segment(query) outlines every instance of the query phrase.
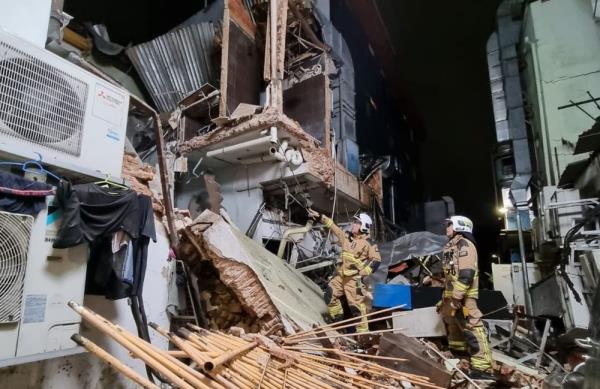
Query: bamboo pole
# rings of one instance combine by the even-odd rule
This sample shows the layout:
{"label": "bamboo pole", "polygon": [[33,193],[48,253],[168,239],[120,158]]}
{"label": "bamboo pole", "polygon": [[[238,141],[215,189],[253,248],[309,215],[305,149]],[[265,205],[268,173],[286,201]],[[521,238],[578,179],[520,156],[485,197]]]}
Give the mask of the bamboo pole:
{"label": "bamboo pole", "polygon": [[[341,366],[346,366],[372,373],[379,374],[394,375],[403,380],[410,378],[420,381],[428,381],[429,377],[409,373],[405,373],[390,369],[384,366],[350,356],[347,358],[355,360],[358,362],[342,361],[336,359],[307,354],[303,354],[302,357],[316,359],[321,361],[325,364],[337,364]],[[364,367],[368,365],[368,368]]]}
{"label": "bamboo pole", "polygon": [[[196,364],[201,365],[206,362],[207,358],[198,351],[184,340],[180,338],[176,335],[162,328],[155,323],[152,322],[148,325],[155,330],[160,334],[164,336],[188,355]],[[218,374],[210,374],[211,377],[225,387],[229,389],[237,389],[238,387],[222,376]]]}
{"label": "bamboo pole", "polygon": [[[174,384],[184,389],[194,389],[194,387],[184,380],[177,374],[174,373],[179,371],[181,369],[174,368],[173,371],[158,361],[152,356],[145,352],[133,343],[128,340],[121,334],[116,331],[102,320],[90,313],[90,311],[86,308],[81,306],[73,301],[69,301],[68,305],[76,312],[87,322],[102,332],[108,335],[131,352],[135,356],[140,358],[152,368],[168,379]],[[208,389],[208,386],[204,386],[203,389]]]}
{"label": "bamboo pole", "polygon": [[286,385],[288,374],[288,369],[286,368],[284,373],[284,377],[282,387],[282,389],[286,389]]}
{"label": "bamboo pole", "polygon": [[299,355],[306,357],[317,358],[324,361],[323,363],[328,364],[332,363],[335,364],[340,364],[358,369],[364,368],[364,366],[368,366],[376,370],[386,370],[390,374],[402,375],[401,379],[406,379],[406,377],[412,377],[416,379],[421,380],[427,381],[430,379],[424,376],[407,373],[403,373],[372,362],[363,360],[357,357],[350,355],[344,355],[349,359],[356,361],[357,362],[341,361],[338,359],[329,358],[305,353]]}
{"label": "bamboo pole", "polygon": [[220,356],[207,361],[204,364],[204,371],[210,371],[243,353],[256,347],[259,344],[256,342],[251,342],[244,346],[230,351]]}
{"label": "bamboo pole", "polygon": [[334,353],[343,356],[349,355],[371,359],[384,360],[394,361],[399,362],[407,362],[409,359],[390,357],[382,356],[350,352],[331,348],[315,347],[289,346],[282,347],[287,350],[302,351],[314,351]]}
{"label": "bamboo pole", "polygon": [[357,374],[352,374],[348,373],[342,369],[337,369],[330,365],[326,365],[305,359],[303,359],[302,367],[303,366],[308,369],[325,369],[333,373],[346,379],[350,379],[353,383],[348,387],[352,388],[352,385],[362,387],[367,389],[371,389],[369,385],[382,386],[374,381],[361,377]]}
{"label": "bamboo pole", "polygon": [[166,350],[168,351],[164,351],[164,353],[175,358],[182,359],[189,358],[189,357],[184,351],[178,350]]}
{"label": "bamboo pole", "polygon": [[311,341],[325,339],[346,338],[360,336],[369,335],[373,335],[390,332],[397,331],[401,331],[404,329],[386,329],[380,330],[363,332],[348,334],[339,334],[327,336],[308,338],[293,340],[288,343],[295,344],[301,342],[307,341]]}
{"label": "bamboo pole", "polygon": [[197,386],[200,385],[208,385],[215,386],[215,382],[211,381],[201,373],[195,370],[191,367],[152,345],[144,341],[138,337],[128,332],[123,332],[123,335],[129,340],[148,353],[153,353],[153,355],[158,355],[160,360],[169,368],[174,366],[184,371],[180,373],[183,378],[193,383]]}
{"label": "bamboo pole", "polygon": [[[301,381],[305,389],[314,389],[314,385],[323,389],[327,389],[334,388],[334,386],[323,382],[302,371],[298,371],[305,368],[299,365],[297,369],[291,369],[289,373],[290,376],[296,379],[301,380],[305,379],[309,381],[312,385],[305,381]],[[326,378],[331,382],[341,382],[331,378],[330,376]]]}
{"label": "bamboo pole", "polygon": [[[340,326],[336,326],[331,329],[323,329],[306,334],[301,337],[302,339],[306,336],[311,336],[331,331],[336,331],[347,328],[353,327],[361,323],[353,323],[347,324]],[[368,320],[367,323],[369,324],[381,321],[390,319],[395,317],[404,316],[407,314],[405,313],[396,313],[394,314],[380,318],[376,318],[372,320]],[[293,340],[298,339],[295,336]],[[288,339],[290,338],[285,338]],[[284,342],[285,344],[285,339]]]}
{"label": "bamboo pole", "polygon": [[297,367],[302,370],[310,373],[317,376],[323,380],[328,381],[335,385],[345,388],[349,389],[353,389],[353,386],[336,378],[333,376],[334,372],[329,371],[323,372],[324,369],[320,369],[314,370],[314,368],[310,368],[306,366],[300,365]]}
{"label": "bamboo pole", "polygon": [[[203,341],[202,342],[208,350],[219,350],[223,351],[230,350],[234,347],[237,347],[240,343],[249,344],[246,341],[214,332],[203,330],[204,336],[198,336],[200,335],[188,331],[184,331],[184,334],[189,340],[197,342]],[[242,373],[256,385],[260,379],[260,368],[257,362],[250,358],[244,357],[229,361],[231,366]],[[279,387],[269,382],[264,382],[265,386],[270,389],[279,389]]]}
{"label": "bamboo pole", "polygon": [[[362,315],[354,317],[340,321],[330,324],[328,324],[304,331],[298,333],[284,338],[284,343],[286,339],[290,340],[299,337],[303,336],[305,334],[310,333],[314,331],[328,328],[331,330],[335,330],[335,327],[345,323],[356,321],[365,317],[369,317],[376,314],[386,313],[387,312],[405,307],[405,303],[397,306],[377,311],[375,311]],[[358,322],[354,324],[359,324]]]}
{"label": "bamboo pole", "polygon": [[163,364],[181,377],[197,387],[204,388],[209,388],[223,389],[222,385],[210,380],[205,376],[182,362],[160,350],[151,344],[143,340],[106,319],[93,311],[83,307],[89,314],[95,317],[117,332],[146,353],[152,356],[159,362]]}
{"label": "bamboo pole", "polygon": [[[232,360],[231,363],[232,370],[233,369],[241,371],[244,371],[254,384],[254,387],[256,387],[260,381],[261,372],[260,369],[255,366],[253,366],[240,360]],[[264,386],[269,389],[278,389],[278,386],[270,382],[263,382]]]}
{"label": "bamboo pole", "polygon": [[161,389],[157,386],[139,374],[129,367],[88,339],[78,334],[74,334],[70,337],[74,342],[83,347],[88,351],[95,355],[106,363],[137,384],[146,389]]}
{"label": "bamboo pole", "polygon": [[261,385],[264,380],[265,376],[270,360],[271,357],[270,354],[265,364],[260,378],[257,389],[261,389]]}
{"label": "bamboo pole", "polygon": [[357,364],[349,362],[309,355],[306,355],[302,357],[319,361],[323,360],[322,364],[327,365],[337,365],[354,369],[373,375],[377,375],[387,377],[391,377],[402,380],[409,381],[416,384],[436,388],[440,388],[432,384],[419,378],[421,376],[416,376],[399,372],[393,371],[395,373],[386,372],[379,368],[384,366],[376,365],[372,368],[366,368],[361,364]]}
{"label": "bamboo pole", "polygon": [[[366,361],[363,361],[357,358],[349,356],[349,358],[355,359],[359,361],[359,364],[350,363],[345,361],[341,361],[334,359],[316,356],[307,354],[303,357],[310,358],[317,358],[324,361],[323,363],[350,367],[354,369],[360,370],[370,374],[393,377],[395,379],[408,381],[420,386],[438,389],[441,387],[431,384],[428,377],[407,373],[405,373],[393,370],[381,365]],[[370,367],[368,369],[365,365]]]}
{"label": "bamboo pole", "polygon": [[177,347],[188,355],[194,362],[200,366],[205,363],[204,362],[209,359],[201,355],[199,351],[198,351],[190,345],[188,345],[186,341],[174,334],[162,328],[155,323],[152,322],[148,325],[160,334],[171,341]]}

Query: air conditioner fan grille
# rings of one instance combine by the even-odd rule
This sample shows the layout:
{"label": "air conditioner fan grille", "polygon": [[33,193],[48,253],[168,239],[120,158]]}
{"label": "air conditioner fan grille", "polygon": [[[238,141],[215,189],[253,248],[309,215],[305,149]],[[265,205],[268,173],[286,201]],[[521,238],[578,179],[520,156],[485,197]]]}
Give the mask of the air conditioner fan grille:
{"label": "air conditioner fan grille", "polygon": [[26,215],[16,214],[4,212],[0,212],[0,323],[5,323],[16,322],[20,320],[23,295],[23,290],[31,230],[33,222],[33,217]]}
{"label": "air conditioner fan grille", "polygon": [[45,62],[5,42],[0,41],[0,133],[79,157],[81,150],[88,85],[84,82]]}

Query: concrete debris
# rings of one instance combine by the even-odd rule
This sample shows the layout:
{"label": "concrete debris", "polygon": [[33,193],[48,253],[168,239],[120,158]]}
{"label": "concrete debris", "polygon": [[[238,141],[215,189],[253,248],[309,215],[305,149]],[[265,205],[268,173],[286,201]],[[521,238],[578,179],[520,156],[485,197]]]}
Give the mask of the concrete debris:
{"label": "concrete debris", "polygon": [[[210,286],[211,281],[207,282],[206,290],[217,289],[209,295],[204,293],[204,301],[209,301],[211,306],[218,306],[227,313],[213,313],[211,324],[218,328],[228,328],[233,325],[255,332],[257,324],[259,332],[273,334],[293,333],[298,329],[307,329],[313,325],[322,323],[326,308],[320,289],[311,281],[254,241],[248,238],[240,231],[221,216],[206,210],[187,227],[180,231],[182,238],[179,250],[193,272],[203,272],[199,279],[204,283],[207,266],[203,266],[202,262],[209,262],[218,274],[218,282],[214,281],[214,286]],[[245,315],[253,320],[238,320]],[[239,312],[238,303],[243,308],[243,312]],[[228,293],[219,285],[229,288]],[[189,255],[195,251],[197,255]]]}
{"label": "concrete debris", "polygon": [[217,278],[205,279],[201,281],[205,288],[200,296],[201,300],[206,308],[206,315],[210,329],[216,330],[234,327],[240,328],[246,332],[259,332],[261,329],[260,321],[255,318],[258,316],[249,316],[244,310],[239,300],[230,288]]}
{"label": "concrete debris", "polygon": [[422,343],[414,339],[410,338],[398,333],[394,334],[388,333],[382,336],[379,345],[379,355],[388,357],[403,358],[407,360],[405,363],[399,364],[391,360],[379,362],[383,365],[391,369],[398,370],[402,370],[409,373],[425,375],[428,376],[432,383],[447,388],[451,381],[451,376],[441,363],[443,362],[433,359],[427,352]]}
{"label": "concrete debris", "polygon": [[164,207],[161,199],[150,189],[149,182],[155,179],[155,174],[154,168],[141,162],[137,154],[129,153],[125,153],[123,159],[122,175],[131,189],[140,194],[146,195],[151,198],[154,212],[161,214],[164,214]]}
{"label": "concrete debris", "polygon": [[263,112],[244,116],[229,120],[213,131],[205,135],[200,135],[180,144],[180,151],[185,154],[226,140],[250,131],[257,130],[267,129],[274,126],[284,130],[300,140],[312,142],[316,145],[318,141],[303,131],[298,123],[284,114],[272,108],[266,108]]}

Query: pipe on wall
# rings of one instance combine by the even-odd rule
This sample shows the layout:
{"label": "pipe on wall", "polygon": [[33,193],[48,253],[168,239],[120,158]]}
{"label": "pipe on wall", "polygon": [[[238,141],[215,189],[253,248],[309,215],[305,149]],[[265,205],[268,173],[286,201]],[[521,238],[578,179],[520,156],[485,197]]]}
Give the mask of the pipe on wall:
{"label": "pipe on wall", "polygon": [[305,226],[290,228],[285,230],[282,236],[279,246],[277,254],[278,257],[283,258],[287,241],[290,241],[289,236],[295,234],[304,234],[311,230],[313,226],[314,221],[311,219],[309,219]]}

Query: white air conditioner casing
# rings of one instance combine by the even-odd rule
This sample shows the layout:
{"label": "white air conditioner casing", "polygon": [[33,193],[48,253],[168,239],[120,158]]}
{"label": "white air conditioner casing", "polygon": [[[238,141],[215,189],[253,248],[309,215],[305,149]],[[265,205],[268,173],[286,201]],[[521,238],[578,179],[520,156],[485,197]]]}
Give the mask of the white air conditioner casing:
{"label": "white air conditioner casing", "polygon": [[[13,322],[0,322],[0,367],[7,366],[76,353],[83,351],[70,338],[72,334],[79,333],[81,318],[66,305],[71,300],[83,305],[88,253],[88,245],[84,244],[68,249],[53,249],[52,245],[59,227],[61,209],[50,205],[39,212],[32,225],[23,282],[20,316]],[[52,204],[52,198],[48,197],[47,204]]]}
{"label": "white air conditioner casing", "polygon": [[60,172],[96,177],[110,176],[120,179],[129,105],[129,95],[127,91],[112,84],[52,53],[14,36],[0,29],[0,157],[4,159],[37,160],[40,153],[43,162],[54,167]]}

